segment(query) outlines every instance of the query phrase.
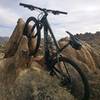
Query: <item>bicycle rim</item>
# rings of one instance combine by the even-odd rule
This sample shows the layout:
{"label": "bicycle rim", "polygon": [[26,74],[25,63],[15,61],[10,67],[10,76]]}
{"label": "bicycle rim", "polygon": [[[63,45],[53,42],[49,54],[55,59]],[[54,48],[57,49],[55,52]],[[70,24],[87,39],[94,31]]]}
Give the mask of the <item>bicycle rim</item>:
{"label": "bicycle rim", "polygon": [[89,100],[89,94],[90,96],[89,91],[89,85],[87,80],[84,74],[78,66],[77,64],[70,60],[66,58],[62,57],[61,58],[60,56],[59,61],[58,63],[58,59],[55,59],[53,62],[53,69],[56,75],[60,80],[60,82],[61,86],[67,89],[73,96],[79,100]]}

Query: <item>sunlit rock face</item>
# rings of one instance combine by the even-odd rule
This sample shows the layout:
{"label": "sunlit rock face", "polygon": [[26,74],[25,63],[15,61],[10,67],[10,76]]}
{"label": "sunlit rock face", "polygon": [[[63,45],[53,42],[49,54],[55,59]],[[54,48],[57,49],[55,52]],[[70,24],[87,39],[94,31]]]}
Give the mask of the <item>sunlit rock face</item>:
{"label": "sunlit rock face", "polygon": [[[18,18],[17,24],[10,38],[5,47],[6,47],[5,50],[4,54],[5,52],[5,57],[4,55],[5,58],[9,57],[14,56],[14,55],[16,52],[18,48],[19,44],[21,41],[23,35],[24,26],[25,26],[25,22],[21,17],[19,20]],[[29,41],[31,41],[31,44],[29,45],[29,49],[31,52],[34,47],[34,41],[35,41],[33,38]],[[29,23],[27,30],[28,28],[27,32],[30,32],[32,27]],[[34,33],[35,32],[32,32],[32,36]],[[24,33],[25,34],[30,34],[28,33]]]}
{"label": "sunlit rock face", "polygon": [[77,34],[77,37],[81,39],[83,41],[84,41],[90,45],[91,45],[92,49],[91,54],[94,59],[96,63],[96,65],[99,69],[100,67],[100,61],[99,63],[100,59],[100,31],[95,32],[97,33],[87,33],[87,32],[84,34]]}
{"label": "sunlit rock face", "polygon": [[10,38],[5,47],[6,47],[5,50],[5,58],[10,57],[14,55],[18,47],[18,45],[22,37],[22,35],[25,23],[23,20],[23,19],[20,18],[18,21],[16,26]]}

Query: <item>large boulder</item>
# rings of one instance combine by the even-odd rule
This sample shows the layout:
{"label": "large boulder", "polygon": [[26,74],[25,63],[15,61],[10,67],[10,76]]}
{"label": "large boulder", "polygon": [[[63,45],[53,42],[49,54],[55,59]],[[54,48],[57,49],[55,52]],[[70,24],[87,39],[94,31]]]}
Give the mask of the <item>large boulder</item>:
{"label": "large boulder", "polygon": [[82,40],[83,41],[84,41],[90,45],[91,45],[92,49],[91,54],[94,59],[96,63],[96,65],[99,69],[100,67],[100,61],[99,63],[100,59],[100,32],[98,31],[95,33],[91,33],[79,34],[75,35]]}
{"label": "large boulder", "polygon": [[[95,72],[96,71],[96,67],[98,67],[97,64],[98,62],[99,64],[99,60],[98,56],[90,45],[85,42],[82,42],[82,46],[81,50],[76,50],[69,45],[68,47],[63,50],[63,55],[73,60],[78,64],[79,64],[81,68],[85,71],[91,72]],[[64,38],[60,40],[59,43],[60,47],[63,47],[67,42],[68,44],[69,39],[68,41],[68,38]]]}
{"label": "large boulder", "polygon": [[[5,48],[5,52],[4,50],[5,55],[4,58],[8,58],[9,57],[14,56],[14,55],[16,52],[21,41],[23,35],[24,25],[25,27],[25,22],[21,17],[20,20],[19,18],[16,26],[11,36],[10,37],[9,41],[6,43]],[[32,51],[32,50],[34,47],[34,43],[35,39],[33,37],[32,39],[28,40],[30,39],[27,40],[31,42],[30,43],[28,46],[30,51]],[[32,28],[32,27],[29,23],[27,30],[27,32],[30,32]],[[32,32],[32,35],[34,35],[34,32]],[[24,34],[26,34],[25,32]]]}
{"label": "large boulder", "polygon": [[18,21],[16,26],[8,42],[7,41],[5,48],[6,46],[5,50],[4,54],[5,52],[5,58],[9,57],[14,56],[14,55],[17,50],[20,40],[21,40],[24,27],[25,23],[23,20],[23,19],[20,18]]}

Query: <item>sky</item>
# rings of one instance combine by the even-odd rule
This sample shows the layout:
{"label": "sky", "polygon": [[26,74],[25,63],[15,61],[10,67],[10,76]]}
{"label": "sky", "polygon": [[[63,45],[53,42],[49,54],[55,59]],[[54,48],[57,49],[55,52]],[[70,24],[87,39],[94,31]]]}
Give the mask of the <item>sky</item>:
{"label": "sky", "polygon": [[72,32],[73,34],[80,33],[91,32],[93,33],[97,31],[100,31],[100,0],[0,0],[0,36],[10,36],[12,33],[17,23],[17,21],[19,18],[23,18],[25,22],[27,18],[31,16],[37,16],[39,12],[38,13],[35,11],[31,11],[20,6],[19,5],[20,2],[29,4],[41,7],[46,8],[57,10],[65,11],[68,12],[68,15],[61,15],[55,16],[51,14],[49,14],[48,19],[53,30],[53,33],[54,31],[56,37],[60,38],[66,36],[65,30]]}

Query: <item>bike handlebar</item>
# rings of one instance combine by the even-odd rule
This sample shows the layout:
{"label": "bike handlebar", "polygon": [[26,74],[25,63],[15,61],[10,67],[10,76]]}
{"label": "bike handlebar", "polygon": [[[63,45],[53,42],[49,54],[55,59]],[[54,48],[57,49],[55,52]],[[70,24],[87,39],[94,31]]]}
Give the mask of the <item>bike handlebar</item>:
{"label": "bike handlebar", "polygon": [[25,7],[31,10],[35,10],[36,9],[40,10],[44,12],[46,11],[47,12],[53,13],[54,15],[61,14],[69,14],[66,12],[55,10],[53,10],[42,8],[31,5],[22,3],[20,3],[20,7],[21,6]]}

